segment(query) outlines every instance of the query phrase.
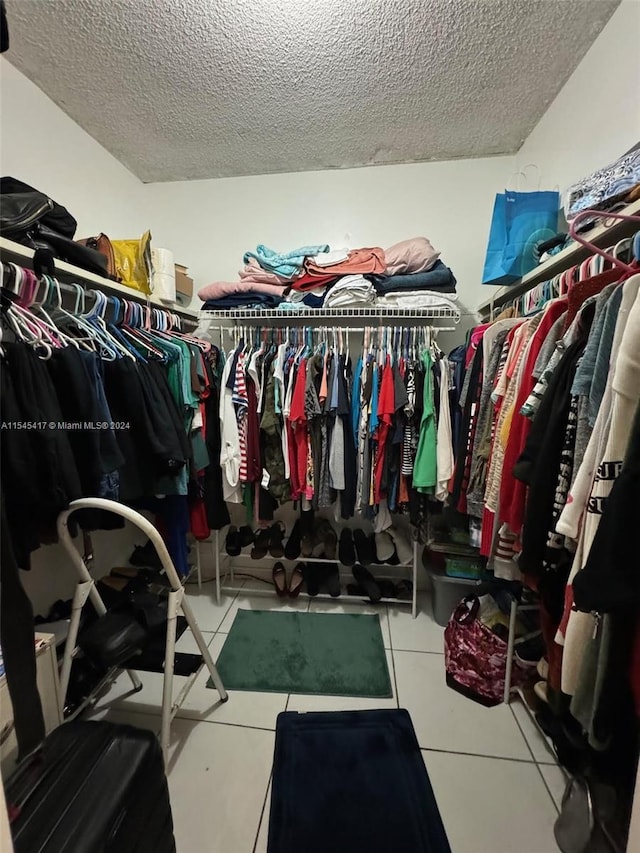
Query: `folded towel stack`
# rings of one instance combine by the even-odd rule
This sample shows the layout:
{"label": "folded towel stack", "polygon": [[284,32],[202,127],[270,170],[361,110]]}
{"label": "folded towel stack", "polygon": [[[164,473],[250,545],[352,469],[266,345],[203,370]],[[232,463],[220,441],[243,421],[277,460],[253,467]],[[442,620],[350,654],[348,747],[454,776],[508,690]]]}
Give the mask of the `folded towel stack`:
{"label": "folded towel stack", "polygon": [[439,254],[427,238],[418,237],[395,244],[385,251],[378,247],[351,249],[332,249],[326,244],[302,247],[286,253],[279,253],[263,245],[258,245],[255,251],[246,252],[238,282],[215,282],[200,289],[198,295],[205,303],[204,308],[210,310],[251,307],[270,308],[278,307],[294,312],[301,308],[374,307],[437,307],[450,304],[455,298],[456,280],[450,269],[439,260]]}

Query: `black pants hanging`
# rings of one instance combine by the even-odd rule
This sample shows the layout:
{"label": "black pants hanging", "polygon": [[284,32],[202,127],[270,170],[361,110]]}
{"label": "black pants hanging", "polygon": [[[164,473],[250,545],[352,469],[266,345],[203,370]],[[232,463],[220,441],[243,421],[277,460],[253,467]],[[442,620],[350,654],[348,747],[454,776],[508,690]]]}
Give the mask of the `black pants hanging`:
{"label": "black pants hanging", "polygon": [[4,494],[1,499],[0,604],[0,642],[2,649],[9,693],[13,707],[14,721],[20,756],[24,756],[38,745],[44,737],[45,731],[41,702],[36,683],[36,671],[33,612],[31,603],[21,584],[18,567],[13,550],[10,530],[6,519]]}

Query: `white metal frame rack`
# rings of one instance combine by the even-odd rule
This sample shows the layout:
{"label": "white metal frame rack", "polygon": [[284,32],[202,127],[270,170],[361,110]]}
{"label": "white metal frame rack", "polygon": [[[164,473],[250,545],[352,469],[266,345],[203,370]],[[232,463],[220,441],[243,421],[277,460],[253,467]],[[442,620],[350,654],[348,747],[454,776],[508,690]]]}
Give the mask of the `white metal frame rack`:
{"label": "white metal frame rack", "polygon": [[[403,321],[409,321],[413,327],[419,321],[437,331],[446,332],[455,331],[462,315],[454,303],[450,306],[423,308],[345,308],[323,309],[302,308],[292,311],[277,309],[230,309],[217,311],[201,310],[199,316],[201,322],[206,321],[220,332],[221,345],[224,332],[229,332],[239,325],[264,323],[276,327],[297,327],[304,325],[326,328],[327,324],[341,332],[363,332],[365,326],[403,325]],[[220,563],[220,532],[215,530],[214,538],[206,541],[212,544],[215,568],[216,597],[219,604],[222,591],[239,592],[243,587],[235,584],[235,572],[240,570],[230,558],[229,570],[222,575]],[[418,542],[413,540],[412,561],[401,566],[411,569],[412,593],[411,598],[383,598],[380,603],[400,605],[411,605],[413,619],[417,613]],[[196,559],[198,583],[201,587],[201,547],[203,542],[197,541],[196,546]],[[323,564],[334,564],[340,561],[301,557],[291,563],[300,562]],[[360,596],[349,596],[341,595],[340,600],[358,601],[368,605],[369,600]],[[451,326],[431,325],[431,320],[448,320],[454,322]],[[273,590],[251,590],[251,594],[274,595]],[[361,321],[361,325],[345,325],[345,322]],[[320,593],[317,598],[331,598],[326,594]],[[309,597],[307,593],[299,593],[303,597]],[[265,558],[275,562],[275,558]],[[377,564],[381,569],[385,564]]]}
{"label": "white metal frame rack", "polygon": [[[228,570],[222,571],[220,563],[221,543],[220,531],[213,531],[213,538],[205,541],[213,545],[215,569],[216,601],[220,605],[222,592],[236,593],[244,590],[242,585],[236,585],[235,574],[242,574],[246,571],[245,567],[235,566],[231,557]],[[392,568],[406,568],[411,569],[412,594],[410,598],[382,598],[378,604],[411,605],[413,619],[417,614],[418,542],[414,540],[412,544],[412,562],[398,564]],[[267,555],[264,559],[274,563],[278,561],[292,566],[300,562],[324,565],[341,565],[338,559],[332,560],[321,558],[301,556],[291,561],[284,558],[274,558]],[[200,589],[202,582],[201,567],[201,547],[204,541],[196,541],[196,562],[198,585]],[[357,595],[345,595],[341,593],[339,600],[361,603],[365,605],[371,604],[370,599]],[[275,593],[274,589],[251,589],[251,595],[272,597]],[[300,592],[299,597],[303,598],[332,599],[327,593],[320,593],[316,596],[311,596],[305,592]],[[384,568],[388,564],[371,564],[378,568]]]}

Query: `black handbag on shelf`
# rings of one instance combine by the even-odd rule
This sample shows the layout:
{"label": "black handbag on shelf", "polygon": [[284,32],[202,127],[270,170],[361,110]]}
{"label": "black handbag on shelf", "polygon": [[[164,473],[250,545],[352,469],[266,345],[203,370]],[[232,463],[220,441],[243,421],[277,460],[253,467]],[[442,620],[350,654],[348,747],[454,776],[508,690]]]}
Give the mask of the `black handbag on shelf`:
{"label": "black handbag on shelf", "polygon": [[44,249],[51,251],[55,258],[59,259],[99,276],[116,280],[116,276],[108,273],[108,258],[98,250],[73,240],[77,225],[75,218],[64,207],[27,184],[11,177],[1,177],[0,182],[0,235],[35,250]]}
{"label": "black handbag on shelf", "polygon": [[20,237],[25,235],[36,222],[41,222],[57,233],[70,239],[75,235],[77,222],[67,209],[31,186],[14,178],[6,176],[0,178],[0,231],[2,235],[22,243]]}
{"label": "black handbag on shelf", "polygon": [[40,221],[30,230],[25,239],[20,242],[34,249],[48,249],[53,252],[55,257],[87,271],[106,278],[116,280],[116,276],[108,274],[108,258],[100,252],[59,234]]}

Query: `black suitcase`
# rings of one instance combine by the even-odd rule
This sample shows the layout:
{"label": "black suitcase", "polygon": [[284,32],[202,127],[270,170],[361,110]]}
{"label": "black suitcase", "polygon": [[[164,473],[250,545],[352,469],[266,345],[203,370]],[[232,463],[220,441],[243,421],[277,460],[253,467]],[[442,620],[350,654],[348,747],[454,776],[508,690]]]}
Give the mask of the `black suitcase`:
{"label": "black suitcase", "polygon": [[150,731],[104,722],[74,722],[56,728],[45,740],[41,748],[22,763],[7,783],[6,795],[15,853],[158,853],[176,853],[172,817],[161,749],[156,737]]}

